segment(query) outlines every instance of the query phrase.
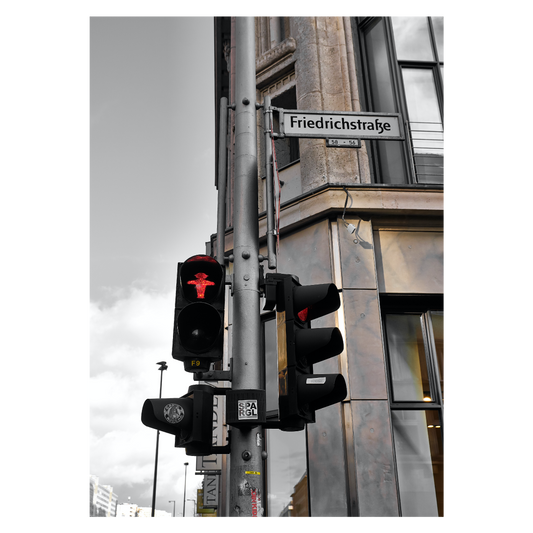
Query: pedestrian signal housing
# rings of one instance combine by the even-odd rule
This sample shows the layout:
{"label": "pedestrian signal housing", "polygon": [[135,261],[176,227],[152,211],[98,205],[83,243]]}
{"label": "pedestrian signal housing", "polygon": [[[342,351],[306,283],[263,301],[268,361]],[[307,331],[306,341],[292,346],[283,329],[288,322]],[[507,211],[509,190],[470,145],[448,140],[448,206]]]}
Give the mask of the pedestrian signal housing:
{"label": "pedestrian signal housing", "polygon": [[173,358],[184,362],[184,369],[189,372],[208,371],[211,363],[221,360],[223,355],[225,284],[225,274],[224,267],[213,258],[206,255],[195,255],[178,265],[173,336],[172,354]]}

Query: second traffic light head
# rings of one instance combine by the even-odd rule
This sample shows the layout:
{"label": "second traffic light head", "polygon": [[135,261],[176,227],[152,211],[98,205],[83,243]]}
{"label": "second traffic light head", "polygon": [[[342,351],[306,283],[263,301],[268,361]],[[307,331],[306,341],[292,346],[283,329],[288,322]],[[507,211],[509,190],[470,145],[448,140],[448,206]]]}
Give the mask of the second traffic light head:
{"label": "second traffic light head", "polygon": [[271,426],[287,431],[295,431],[303,429],[307,423],[315,422],[315,411],[344,400],[347,393],[346,383],[342,374],[313,374],[313,365],[340,354],[345,349],[341,331],[335,327],[311,328],[311,321],[336,311],[340,306],[339,290],[333,283],[303,286],[292,275],[282,274],[267,274],[265,282],[268,309],[273,309],[275,304],[277,314],[278,374],[278,403],[279,421]]}

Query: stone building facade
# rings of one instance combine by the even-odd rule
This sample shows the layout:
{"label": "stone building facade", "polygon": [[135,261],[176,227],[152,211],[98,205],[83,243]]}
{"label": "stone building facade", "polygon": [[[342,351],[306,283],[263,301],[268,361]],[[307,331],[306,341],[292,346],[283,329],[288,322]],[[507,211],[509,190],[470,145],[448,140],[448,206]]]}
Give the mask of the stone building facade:
{"label": "stone building facade", "polygon": [[[405,18],[309,17],[257,17],[256,22],[256,61],[257,103],[263,103],[267,94],[277,108],[299,110],[400,113],[405,138],[397,141],[363,141],[360,149],[326,147],[325,139],[279,138],[274,142],[281,189],[277,272],[297,275],[302,284],[334,282],[340,290],[341,306],[336,314],[316,321],[316,326],[337,326],[343,334],[345,347],[341,355],[315,365],[315,372],[342,372],[349,392],[344,401],[316,412],[316,422],[300,432],[265,431],[266,448],[264,502],[266,516],[443,516],[443,80],[442,19],[434,17]],[[224,95],[232,102],[235,67],[235,19],[223,17],[215,19],[216,103]],[[263,312],[267,410],[276,411],[275,313]],[[261,253],[267,254],[263,115],[258,109],[258,137],[259,222]],[[225,250],[229,256],[233,245],[233,215],[234,125],[231,111],[228,124],[228,181]],[[223,458],[219,516],[228,516],[228,457]],[[231,298],[227,321],[227,353],[231,353]]]}

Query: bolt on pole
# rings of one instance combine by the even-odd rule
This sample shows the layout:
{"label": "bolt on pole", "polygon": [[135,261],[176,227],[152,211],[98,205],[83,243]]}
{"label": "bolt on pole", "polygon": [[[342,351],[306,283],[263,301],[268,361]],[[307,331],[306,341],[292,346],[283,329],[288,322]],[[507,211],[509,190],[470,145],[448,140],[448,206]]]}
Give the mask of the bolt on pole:
{"label": "bolt on pole", "polygon": [[[255,60],[255,22],[253,17],[236,17],[235,108],[235,163],[234,226],[233,369],[232,389],[261,389],[260,301],[259,282],[260,278],[259,253],[257,158],[256,81]],[[261,425],[250,428],[232,428],[230,464],[230,504],[229,515],[245,517],[259,516],[263,515],[263,469],[262,462],[263,442]]]}

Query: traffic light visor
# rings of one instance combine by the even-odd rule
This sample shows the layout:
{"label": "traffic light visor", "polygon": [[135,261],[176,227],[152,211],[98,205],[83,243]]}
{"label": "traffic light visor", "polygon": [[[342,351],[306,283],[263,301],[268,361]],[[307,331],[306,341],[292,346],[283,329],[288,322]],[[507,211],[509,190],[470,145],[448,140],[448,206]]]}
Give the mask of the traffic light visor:
{"label": "traffic light visor", "polygon": [[298,286],[294,287],[293,291],[294,305],[294,311],[302,322],[310,321],[335,311],[340,307],[340,299],[337,287],[333,284],[318,284],[320,285]]}
{"label": "traffic light visor", "polygon": [[344,344],[342,335],[339,329],[335,327],[334,328],[302,329],[295,331],[295,348],[298,357],[304,357],[307,364],[312,365],[330,358],[341,353],[344,348]]}
{"label": "traffic light visor", "polygon": [[314,374],[310,375],[298,375],[298,399],[304,404],[308,404],[311,410],[317,410],[339,402],[345,399],[347,392],[346,382],[343,376],[339,374],[325,374],[319,375]]}
{"label": "traffic light visor", "polygon": [[169,399],[149,399],[144,402],[142,410],[141,419],[142,423],[148,427],[178,436],[182,431],[191,427],[193,414],[193,400],[189,398],[171,398]]}

